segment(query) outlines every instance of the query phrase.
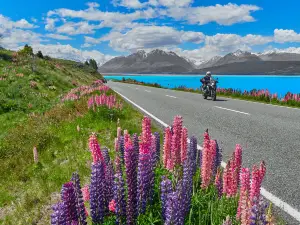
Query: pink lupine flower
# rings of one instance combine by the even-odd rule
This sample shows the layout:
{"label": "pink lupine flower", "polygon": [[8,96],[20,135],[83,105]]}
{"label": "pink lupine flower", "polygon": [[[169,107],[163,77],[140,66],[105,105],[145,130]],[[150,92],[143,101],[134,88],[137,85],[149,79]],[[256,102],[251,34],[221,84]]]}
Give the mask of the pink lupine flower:
{"label": "pink lupine flower", "polygon": [[122,131],[121,127],[118,127],[117,130],[117,136],[118,140],[121,135]]}
{"label": "pink lupine flower", "polygon": [[146,144],[146,145],[150,147],[151,145],[151,138],[152,140],[151,135],[152,137],[151,130],[151,122],[150,118],[146,117],[144,117],[142,123],[142,132],[141,141]]}
{"label": "pink lupine flower", "polygon": [[250,172],[248,168],[242,168],[241,171],[241,180],[240,195],[237,213],[237,220],[240,220],[242,214],[244,218],[250,217],[248,216],[244,216],[250,214],[250,210],[247,204],[249,201],[250,182]]}
{"label": "pink lupine flower", "polygon": [[163,160],[164,166],[166,169],[168,164],[168,160],[172,159],[171,158],[171,144],[172,136],[170,127],[167,127],[165,130],[164,139],[163,156]]}
{"label": "pink lupine flower", "polygon": [[115,213],[116,207],[116,203],[114,199],[110,201],[109,206],[109,210],[114,213]]}
{"label": "pink lupine flower", "polygon": [[226,194],[227,198],[228,196],[229,198],[230,194],[232,179],[231,162],[232,161],[229,161],[226,166],[223,174],[223,194]]}
{"label": "pink lupine flower", "polygon": [[187,156],[187,146],[188,132],[187,128],[184,127],[182,130],[181,146],[181,161],[182,163],[186,160]]}
{"label": "pink lupine flower", "polygon": [[114,147],[116,152],[117,152],[119,148],[118,147],[118,138],[115,138],[115,142]]}
{"label": "pink lupine flower", "polygon": [[208,133],[209,132],[205,132],[204,137],[204,141],[202,153],[202,161],[201,176],[202,182],[201,187],[204,189],[206,189],[209,185],[211,181],[212,175],[212,169],[214,161],[214,159],[216,155],[216,144],[215,140],[210,140]]}
{"label": "pink lupine flower", "polygon": [[125,149],[127,149],[133,146],[133,144],[129,134],[126,134],[124,138],[124,143]]}
{"label": "pink lupine flower", "polygon": [[88,185],[84,186],[81,190],[82,190],[83,198],[84,201],[89,201],[90,199],[89,186]]}
{"label": "pink lupine flower", "polygon": [[36,163],[38,163],[39,159],[38,161],[38,152],[36,147],[35,145],[33,149],[34,161]]}
{"label": "pink lupine flower", "polygon": [[180,141],[181,143],[182,127],[182,118],[181,116],[177,116],[174,118],[173,127],[173,131],[172,142],[171,151],[172,157],[174,161],[175,165],[177,165],[181,164],[181,155],[180,151],[181,147]]}
{"label": "pink lupine flower", "polygon": [[89,147],[92,154],[94,164],[95,162],[96,164],[99,160],[100,161],[104,162],[104,159],[100,149],[100,146],[97,140],[96,135],[94,132],[90,137],[89,140]]}
{"label": "pink lupine flower", "polygon": [[168,158],[166,169],[169,169],[167,170],[172,171],[174,168],[175,164],[172,158],[170,158],[169,160]]}
{"label": "pink lupine flower", "polygon": [[237,143],[236,148],[234,154],[235,168],[237,172],[237,185],[239,185],[240,173],[242,162],[242,147],[238,144]]}
{"label": "pink lupine flower", "polygon": [[250,194],[250,197],[251,203],[255,197],[258,198],[260,194],[260,183],[261,177],[260,172],[256,165],[254,165],[252,171],[252,178]]}

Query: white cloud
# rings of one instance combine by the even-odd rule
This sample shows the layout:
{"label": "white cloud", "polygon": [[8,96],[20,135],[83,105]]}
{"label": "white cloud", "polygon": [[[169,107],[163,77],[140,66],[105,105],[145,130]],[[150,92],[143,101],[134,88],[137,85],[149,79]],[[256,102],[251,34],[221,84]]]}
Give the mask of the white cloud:
{"label": "white cloud", "polygon": [[294,42],[300,42],[300,34],[295,32],[294,30],[275,29],[274,32],[274,40],[279,43]]}
{"label": "white cloud", "polygon": [[100,27],[98,26],[100,25],[93,25],[88,23],[88,22],[83,21],[81,22],[76,23],[72,22],[68,22],[59,27],[56,28],[56,31],[59,33],[63,33],[71,35],[86,34],[91,34],[95,32],[94,30]]}
{"label": "white cloud", "polygon": [[69,37],[64,35],[56,34],[54,34],[50,33],[52,34],[46,34],[45,36],[53,39],[62,40],[71,40],[73,39]]}
{"label": "white cloud", "polygon": [[205,37],[203,33],[199,32],[195,32],[187,31],[189,32],[182,31],[178,31],[170,27],[164,26],[140,26],[132,29],[124,34],[119,32],[113,31],[103,37],[98,39],[91,37],[85,37],[85,43],[91,43],[96,44],[105,41],[109,41],[111,47],[116,50],[123,51],[135,51],[139,49],[149,49],[166,47],[175,46],[184,42],[189,42],[200,43],[204,41]]}
{"label": "white cloud", "polygon": [[0,28],[5,29],[11,29],[15,28],[28,29],[36,28],[37,26],[28,22],[27,20],[23,19],[17,21],[13,21],[9,18],[4,16],[1,14],[0,15]]}
{"label": "white cloud", "polygon": [[86,4],[90,7],[88,8],[97,8],[101,6],[96,2],[89,2]]}
{"label": "white cloud", "polygon": [[123,6],[127,8],[129,8],[136,9],[145,7],[147,3],[142,4],[139,0],[113,0],[114,7],[115,6]]}
{"label": "white cloud", "polygon": [[55,27],[55,23],[59,20],[55,18],[56,19],[50,18],[46,18],[46,22],[45,29],[51,31],[52,29],[53,31]]}
{"label": "white cloud", "polygon": [[[157,2],[154,2],[154,5],[160,4],[159,5],[171,8],[177,7],[175,8],[182,7],[186,7],[190,5],[193,1],[194,0],[179,0],[181,1],[175,0],[157,0]],[[153,1],[152,2],[153,4]]]}
{"label": "white cloud", "polygon": [[201,25],[206,24],[211,22],[215,22],[221,25],[231,25],[237,23],[248,22],[252,22],[256,20],[251,16],[251,12],[260,10],[259,6],[251,5],[240,5],[229,3],[227,5],[223,5],[217,4],[214,6],[192,7],[173,7],[168,10],[168,16],[172,17],[177,20],[184,20],[191,24],[197,24]]}
{"label": "white cloud", "polygon": [[66,59],[83,62],[91,58],[95,59],[98,64],[101,65],[107,61],[113,58],[112,56],[108,55],[104,55],[104,54],[100,52],[95,50],[89,51],[79,51],[81,50],[75,48],[70,45],[63,45],[59,44],[53,45],[46,45],[38,44],[32,46],[34,51],[34,52],[41,51],[42,51],[43,55],[48,55],[55,58],[59,58]]}

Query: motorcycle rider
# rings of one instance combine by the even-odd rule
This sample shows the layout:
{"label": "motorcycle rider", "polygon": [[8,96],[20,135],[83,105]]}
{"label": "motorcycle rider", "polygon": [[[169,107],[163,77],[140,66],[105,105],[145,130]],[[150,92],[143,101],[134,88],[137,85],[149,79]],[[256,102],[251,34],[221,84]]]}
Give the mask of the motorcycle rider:
{"label": "motorcycle rider", "polygon": [[204,76],[201,80],[200,78],[200,82],[204,85],[202,86],[204,90],[205,89],[206,89],[208,84],[210,83],[212,79],[211,74],[211,73],[209,70],[206,74],[206,76]]}

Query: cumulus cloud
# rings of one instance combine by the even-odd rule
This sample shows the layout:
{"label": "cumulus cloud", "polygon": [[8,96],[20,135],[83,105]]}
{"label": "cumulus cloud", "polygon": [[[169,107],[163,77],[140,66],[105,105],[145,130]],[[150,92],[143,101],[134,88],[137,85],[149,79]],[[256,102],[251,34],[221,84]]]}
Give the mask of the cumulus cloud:
{"label": "cumulus cloud", "polygon": [[91,43],[96,44],[105,41],[109,41],[111,47],[116,50],[123,51],[135,51],[139,49],[146,49],[159,48],[171,46],[175,46],[184,42],[189,42],[200,43],[204,41],[204,34],[200,32],[195,32],[187,31],[189,32],[175,30],[175,29],[170,27],[164,26],[141,26],[134,28],[124,34],[117,32],[113,31],[103,37],[98,39],[90,37],[85,37],[85,43]]}
{"label": "cumulus cloud", "polygon": [[231,25],[237,23],[247,22],[251,22],[255,21],[254,17],[250,13],[261,9],[257,6],[253,5],[240,5],[229,3],[227,5],[223,5],[217,4],[215,6],[187,7],[173,7],[168,9],[168,16],[172,17],[177,20],[184,20],[191,24],[196,24],[201,25],[206,24],[211,22],[215,22],[221,25]]}
{"label": "cumulus cloud", "polygon": [[101,6],[96,2],[89,2],[86,4],[90,7],[88,8],[97,8]]}
{"label": "cumulus cloud", "polygon": [[73,39],[69,37],[64,35],[56,34],[51,34],[53,33],[49,34],[46,34],[45,36],[53,39],[60,40],[71,40]]}
{"label": "cumulus cloud", "polygon": [[94,30],[100,27],[99,26],[99,25],[88,24],[90,23],[83,21],[81,22],[76,23],[72,22],[68,22],[59,27],[56,28],[56,31],[59,33],[63,33],[71,35],[86,34],[91,34],[95,32]]}
{"label": "cumulus cloud", "polygon": [[279,43],[292,42],[300,42],[300,34],[295,32],[294,30],[275,29],[274,32],[274,40]]}
{"label": "cumulus cloud", "polygon": [[42,51],[44,55],[48,55],[52,57],[57,58],[72,60],[80,62],[84,62],[92,58],[95,59],[99,66],[100,65],[101,65],[112,58],[114,58],[113,57],[109,55],[105,55],[102,53],[96,50],[88,51],[79,51],[81,50],[75,48],[70,45],[66,45],[56,44],[51,45],[35,44],[37,45],[32,45],[34,52],[41,51]]}
{"label": "cumulus cloud", "polygon": [[17,21],[13,21],[9,18],[4,16],[1,14],[0,15],[0,28],[5,29],[11,29],[15,28],[28,29],[36,28],[37,26],[28,22],[27,20],[23,19]]}
{"label": "cumulus cloud", "polygon": [[127,8],[137,9],[140,8],[145,7],[147,3],[142,3],[138,0],[114,0],[112,1],[115,7],[116,6],[123,6]]}
{"label": "cumulus cloud", "polygon": [[54,30],[55,26],[55,23],[59,20],[56,18],[52,19],[54,18],[46,18],[46,22],[45,29],[50,31]]}

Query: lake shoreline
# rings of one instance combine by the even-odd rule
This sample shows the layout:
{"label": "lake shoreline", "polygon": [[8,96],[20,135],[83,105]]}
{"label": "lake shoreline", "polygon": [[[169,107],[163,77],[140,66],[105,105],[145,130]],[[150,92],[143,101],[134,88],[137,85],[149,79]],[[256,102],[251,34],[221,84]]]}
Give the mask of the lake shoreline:
{"label": "lake shoreline", "polygon": [[[200,77],[206,75],[204,74],[145,74],[147,73],[143,74],[123,73],[103,73],[99,72],[104,76],[135,76],[139,77],[148,76],[171,76],[169,77],[176,76],[184,76],[189,77],[194,76],[198,76]],[[266,75],[262,74],[258,75],[242,74],[238,75],[234,74],[213,74],[213,76],[221,76],[226,77],[224,76],[237,77],[300,77],[300,73],[299,75],[289,75],[277,74],[279,75],[274,74]]]}

